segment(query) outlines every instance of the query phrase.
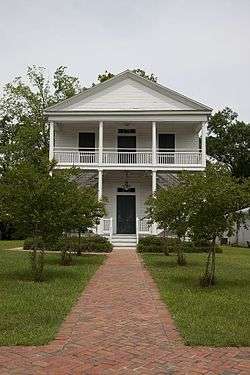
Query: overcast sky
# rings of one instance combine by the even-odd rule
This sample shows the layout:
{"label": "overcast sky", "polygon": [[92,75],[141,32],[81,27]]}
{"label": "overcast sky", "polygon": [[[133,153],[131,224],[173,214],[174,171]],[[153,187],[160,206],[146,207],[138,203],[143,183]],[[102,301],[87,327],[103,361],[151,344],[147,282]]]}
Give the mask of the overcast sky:
{"label": "overcast sky", "polygon": [[78,75],[83,86],[89,85],[96,80],[98,73],[108,70],[117,73],[129,68],[139,67],[158,76],[158,82],[217,109],[227,105],[238,112],[242,120],[250,122],[250,0],[70,0],[0,0],[0,82],[3,84],[24,73],[27,66],[35,64],[47,67],[51,74],[58,65],[68,65],[70,74]]}

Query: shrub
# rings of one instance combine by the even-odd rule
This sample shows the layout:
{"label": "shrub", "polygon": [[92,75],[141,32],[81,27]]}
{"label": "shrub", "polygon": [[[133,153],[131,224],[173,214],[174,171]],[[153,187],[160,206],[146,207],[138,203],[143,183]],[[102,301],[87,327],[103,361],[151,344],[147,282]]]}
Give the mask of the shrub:
{"label": "shrub", "polygon": [[65,253],[68,252],[80,254],[83,252],[112,252],[112,244],[107,240],[109,239],[99,235],[95,235],[89,234],[81,237],[80,238],[76,236],[71,236],[66,238],[62,237],[56,241],[51,245],[49,247],[45,245],[40,237],[34,238],[36,239],[29,238],[24,241],[23,250],[29,250],[47,248],[52,251],[61,251]]}
{"label": "shrub", "polygon": [[26,250],[33,250],[40,249],[38,250],[45,248],[45,245],[41,237],[36,237],[34,238],[28,238],[24,240],[23,249]]}
{"label": "shrub", "polygon": [[164,242],[163,244],[164,239],[161,237],[150,235],[151,236],[146,236],[140,239],[138,244],[137,247],[137,251],[140,252],[155,252],[153,253],[163,252],[164,250]]}
{"label": "shrub", "polygon": [[[182,246],[184,253],[201,253],[208,252],[209,248],[209,244],[205,241],[201,241],[199,242],[193,243],[189,241],[180,241],[176,238],[172,237],[160,237],[151,235],[140,239],[137,247],[137,251],[140,252],[164,253],[169,256],[169,253],[176,253],[178,249],[178,246]],[[216,253],[223,253],[222,247],[216,246]]]}

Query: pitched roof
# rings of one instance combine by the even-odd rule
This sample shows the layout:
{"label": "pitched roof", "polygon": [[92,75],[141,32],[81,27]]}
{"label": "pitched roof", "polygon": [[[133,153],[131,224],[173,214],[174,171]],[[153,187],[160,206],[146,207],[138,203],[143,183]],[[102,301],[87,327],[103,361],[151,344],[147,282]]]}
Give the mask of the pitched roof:
{"label": "pitched roof", "polygon": [[63,101],[46,109],[45,113],[58,112],[72,112],[97,111],[102,110],[113,111],[132,110],[130,111],[143,110],[149,110],[194,111],[211,112],[212,108],[200,103],[177,92],[140,76],[129,70],[123,72],[106,81],[81,92],[81,93]]}

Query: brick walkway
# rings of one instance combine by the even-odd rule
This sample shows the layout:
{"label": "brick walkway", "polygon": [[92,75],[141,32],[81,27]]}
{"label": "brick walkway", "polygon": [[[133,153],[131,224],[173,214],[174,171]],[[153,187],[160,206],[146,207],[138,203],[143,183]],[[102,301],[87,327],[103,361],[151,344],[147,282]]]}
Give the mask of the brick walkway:
{"label": "brick walkway", "polygon": [[62,326],[55,340],[48,345],[41,347],[0,347],[0,374],[47,375],[108,374],[189,374],[231,375],[238,374],[250,375],[250,348],[208,348],[200,347],[192,348],[184,346],[181,339],[165,306],[160,300],[155,286],[147,271],[143,268],[135,252],[131,250],[121,250],[111,253],[106,262],[97,272],[74,308]]}

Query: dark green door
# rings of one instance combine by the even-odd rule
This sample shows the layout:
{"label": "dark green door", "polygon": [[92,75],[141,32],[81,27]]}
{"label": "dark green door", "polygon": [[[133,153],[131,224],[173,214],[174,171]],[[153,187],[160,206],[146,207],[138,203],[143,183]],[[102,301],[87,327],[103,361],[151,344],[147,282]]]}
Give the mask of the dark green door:
{"label": "dark green door", "polygon": [[136,233],[136,200],[134,195],[118,195],[117,198],[117,233],[122,234],[132,234]]}

